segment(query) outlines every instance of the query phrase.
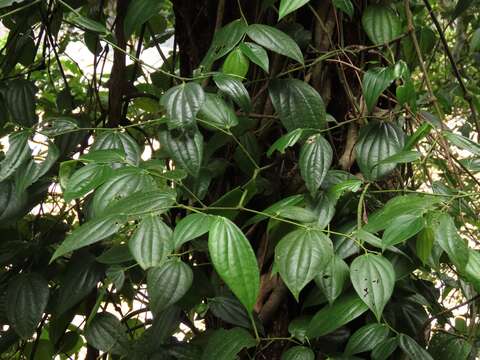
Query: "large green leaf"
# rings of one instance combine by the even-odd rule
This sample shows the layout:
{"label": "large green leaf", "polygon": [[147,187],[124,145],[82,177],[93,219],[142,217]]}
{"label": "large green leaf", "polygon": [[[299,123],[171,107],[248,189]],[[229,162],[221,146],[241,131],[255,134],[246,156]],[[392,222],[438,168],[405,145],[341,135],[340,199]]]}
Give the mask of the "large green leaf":
{"label": "large green leaf", "polygon": [[282,278],[292,293],[298,301],[300,291],[316,276],[327,266],[333,255],[333,246],[329,238],[319,230],[299,229],[284,236],[277,245],[275,249],[275,263]]}
{"label": "large green leaf", "polygon": [[368,310],[368,306],[355,294],[349,294],[341,297],[334,302],[333,305],[327,305],[316,313],[309,324],[307,335],[311,338],[319,337],[330,333],[360,316],[366,311]]}
{"label": "large green leaf", "polygon": [[202,87],[198,84],[194,82],[180,84],[169,89],[162,97],[160,103],[165,107],[168,117],[167,121],[169,129],[194,127],[196,122],[195,120],[196,116],[205,100],[205,94]]}
{"label": "large green leaf", "polygon": [[203,157],[203,150],[204,146],[203,141],[203,137],[199,131],[196,131],[192,134],[188,133],[184,133],[174,137],[169,131],[160,131],[159,136],[160,144],[165,147],[166,150],[175,162],[175,163],[194,177],[198,176],[198,174],[202,165]]}
{"label": "large green leaf", "polygon": [[234,328],[229,330],[221,329],[216,330],[208,339],[208,341],[203,353],[202,360],[235,360],[237,354],[243,349],[253,347],[257,344],[250,334],[245,329],[239,328]]}
{"label": "large green leaf", "polygon": [[115,216],[124,215],[135,217],[147,214],[148,213],[156,213],[158,214],[166,211],[175,203],[176,193],[173,189],[165,188],[145,192],[141,191],[132,194],[112,203],[111,205],[105,208],[105,212],[108,216],[117,215]]}
{"label": "large green leaf", "polygon": [[13,278],[10,282],[7,290],[6,299],[6,315],[10,324],[18,335],[25,339],[30,337],[34,332],[41,319],[47,305],[49,297],[49,289],[47,281],[41,276],[35,273],[23,273]]}
{"label": "large green leaf", "polygon": [[315,353],[310,348],[303,346],[294,346],[292,347],[282,354],[281,360],[315,360]]}
{"label": "large green leaf", "polygon": [[364,74],[362,83],[363,93],[365,101],[368,111],[372,111],[377,102],[379,97],[389,86],[396,78],[394,71],[392,67],[376,67],[369,70]]}
{"label": "large green leaf", "polygon": [[16,170],[24,164],[28,159],[31,153],[30,148],[28,144],[28,140],[29,134],[25,131],[14,133],[9,136],[9,148],[0,164],[0,182],[5,180],[14,174]]}
{"label": "large green leaf", "polygon": [[92,152],[97,150],[110,149],[119,149],[121,152],[126,154],[126,160],[130,163],[137,166],[140,161],[141,155],[141,151],[139,146],[135,140],[132,137],[125,133],[116,131],[105,131],[96,136],[95,140],[90,149]]}
{"label": "large green leaf", "polygon": [[345,353],[349,355],[352,355],[365,352],[370,351],[376,346],[388,338],[390,331],[386,325],[377,323],[369,324],[364,326],[359,329],[350,337],[346,346]]}
{"label": "large green leaf", "polygon": [[148,215],[143,218],[138,227],[128,242],[130,251],[137,262],[143,270],[156,266],[160,266],[165,259],[174,250],[172,235],[172,230],[156,215]]}
{"label": "large green leaf", "polygon": [[387,43],[402,35],[402,25],[399,17],[388,5],[370,5],[363,11],[362,20],[362,24],[365,31],[372,42],[378,45]]}
{"label": "large green leaf", "polygon": [[53,254],[50,263],[57,258],[75,250],[82,248],[102,240],[118,232],[118,231],[123,225],[126,220],[125,216],[116,214],[89,221],[83,224],[71,232]]}
{"label": "large green leaf", "polygon": [[67,203],[74,199],[81,197],[102,184],[112,175],[113,171],[110,165],[92,163],[84,166],[75,172],[68,180],[64,193],[64,198]]}
{"label": "large green leaf", "polygon": [[287,15],[292,12],[303,6],[311,0],[282,0],[280,1],[279,12],[279,20],[280,20]]}
{"label": "large green leaf", "polygon": [[282,55],[292,58],[302,64],[304,63],[302,52],[296,42],[289,36],[283,32],[273,27],[262,24],[253,24],[248,26],[247,30],[247,34],[253,41],[267,49]]}
{"label": "large green leaf", "polygon": [[192,285],[193,279],[193,273],[190,267],[185,263],[179,260],[172,260],[166,262],[160,266],[152,268],[148,271],[147,278],[147,286],[150,303],[150,309],[154,314],[158,314],[162,311],[182,298]]}
{"label": "large green leaf", "polygon": [[39,121],[35,111],[36,103],[36,97],[35,95],[38,91],[33,82],[28,80],[18,79],[9,83],[8,90],[5,94],[5,99],[13,121],[24,127],[30,127],[34,125]]}
{"label": "large green leaf", "polygon": [[251,107],[251,101],[250,96],[247,90],[243,84],[240,80],[231,76],[226,75],[218,73],[213,78],[215,83],[221,92],[225,93],[227,95],[243,110],[248,112]]}
{"label": "large green leaf", "polygon": [[206,234],[209,230],[211,223],[211,218],[209,215],[201,213],[195,213],[187,216],[180,220],[177,224],[174,230],[173,234],[173,238],[174,248],[177,249],[185,243],[191,240]]}
{"label": "large green leaf", "polygon": [[124,21],[124,30],[127,37],[143,24],[150,20],[154,16],[158,13],[163,4],[156,0],[137,0],[130,3],[127,10]]}
{"label": "large green leaf", "polygon": [[340,296],[344,287],[345,283],[349,277],[349,268],[346,262],[337,255],[334,255],[331,259],[328,264],[319,274],[315,276],[315,282],[319,288],[320,288],[330,304],[333,304],[336,299]]}
{"label": "large green leaf", "polygon": [[319,93],[312,87],[306,83],[297,79],[277,79],[270,82],[269,90],[270,99],[284,126],[289,132],[298,128],[311,129],[322,129],[326,123],[326,113],[324,103]]}
{"label": "large green leaf", "polygon": [[243,42],[239,45],[239,49],[243,52],[244,55],[248,57],[250,61],[254,63],[264,70],[265,72],[269,73],[269,59],[266,50],[262,47],[254,43],[247,42]]}
{"label": "large green leaf", "polygon": [[229,129],[234,126],[238,125],[238,120],[236,115],[233,109],[229,106],[226,103],[222,98],[217,95],[213,94],[206,94],[205,100],[198,114],[198,118],[217,127],[225,129]]}
{"label": "large green leaf", "polygon": [[88,344],[99,350],[109,353],[118,355],[127,354],[129,347],[129,341],[127,335],[127,327],[119,321],[113,314],[106,312],[101,312],[103,313],[96,314],[92,321],[85,330],[85,337]]}
{"label": "large green leaf", "polygon": [[401,334],[398,336],[399,340],[399,346],[410,359],[421,360],[434,360],[430,354],[413,339],[409,336],[405,334]]}
{"label": "large green leaf", "polygon": [[403,242],[414,236],[423,229],[424,225],[424,221],[422,217],[417,215],[405,214],[407,215],[402,215],[393,220],[393,222],[386,228],[382,237],[383,249]]}
{"label": "large green leaf", "polygon": [[333,150],[329,143],[321,134],[317,134],[308,138],[306,142],[301,148],[299,158],[299,164],[301,175],[305,182],[307,188],[312,195],[315,195],[319,189],[332,163],[333,155]]}
{"label": "large green leaf", "polygon": [[384,308],[392,295],[395,283],[395,271],[389,260],[380,255],[367,254],[355,258],[351,264],[350,269],[350,275],[353,286],[359,296],[372,311],[378,319],[380,319]]}
{"label": "large green leaf", "polygon": [[396,163],[391,163],[378,165],[379,162],[402,151],[404,144],[404,134],[401,128],[394,124],[383,122],[372,122],[361,130],[358,141],[355,147],[357,162],[364,177],[370,180],[377,180],[391,173],[396,167]]}
{"label": "large green leaf", "polygon": [[231,221],[226,218],[218,216],[212,222],[209,234],[208,245],[210,257],[215,269],[219,275],[249,312],[252,311],[257,299],[259,288],[259,270],[255,255],[249,241],[239,228]]}

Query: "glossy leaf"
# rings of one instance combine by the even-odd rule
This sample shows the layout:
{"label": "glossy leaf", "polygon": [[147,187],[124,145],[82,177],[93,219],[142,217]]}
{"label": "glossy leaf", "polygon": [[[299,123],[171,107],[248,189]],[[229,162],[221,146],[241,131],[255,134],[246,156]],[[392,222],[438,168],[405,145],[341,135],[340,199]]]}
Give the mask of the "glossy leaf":
{"label": "glossy leaf", "polygon": [[99,164],[95,163],[91,163],[84,166],[75,172],[68,180],[64,194],[64,198],[67,203],[74,199],[81,197],[102,184],[111,176],[113,172],[112,168],[108,165]]}
{"label": "glossy leaf", "polygon": [[244,79],[248,72],[249,66],[249,60],[237,46],[228,56],[227,56],[223,64],[222,68],[222,72],[227,75],[235,77],[239,79]]}
{"label": "glossy leaf", "polygon": [[120,215],[110,215],[99,219],[89,221],[83,224],[71,232],[53,254],[50,262],[61,256],[73,251],[100,241],[118,232],[118,231],[123,225],[126,220],[124,216]]}
{"label": "glossy leaf", "polygon": [[28,133],[24,131],[15,133],[9,136],[9,148],[0,164],[0,182],[4,181],[14,174],[15,171],[27,161],[30,155],[31,151],[28,144]]}
{"label": "glossy leaf", "polygon": [[355,258],[351,264],[350,269],[350,277],[354,288],[359,296],[372,311],[379,320],[381,316],[384,308],[389,300],[393,292],[396,278],[394,269],[390,261],[380,255],[367,254]]}
{"label": "glossy leaf", "polygon": [[79,27],[86,30],[101,34],[105,34],[109,32],[108,31],[106,27],[102,24],[94,20],[84,16],[77,12],[70,17],[70,21]]}
{"label": "glossy leaf", "polygon": [[34,332],[41,320],[49,299],[49,289],[47,281],[41,276],[35,273],[24,273],[17,276],[11,280],[7,289],[6,300],[6,315],[10,324],[21,338],[26,339],[32,336]]}
{"label": "glossy leaf", "polygon": [[119,132],[106,131],[99,134],[96,138],[90,149],[90,152],[107,149],[117,149],[126,154],[126,159],[130,164],[137,165],[140,161],[141,151],[139,146],[135,140],[132,137],[125,133]]}
{"label": "glossy leaf", "polygon": [[250,96],[247,90],[243,84],[240,80],[228,75],[220,74],[216,74],[213,78],[215,83],[221,92],[225,93],[227,95],[241,108],[245,111],[249,111],[251,107],[251,101]]}
{"label": "glossy leaf", "polygon": [[303,346],[294,346],[292,347],[282,354],[281,360],[314,360],[315,358],[315,354],[310,348]]}
{"label": "glossy leaf", "polygon": [[158,216],[150,215],[143,218],[138,227],[130,239],[128,244],[131,253],[141,268],[145,270],[151,267],[160,266],[166,258],[174,249],[172,235],[172,231]]}
{"label": "glossy leaf", "polygon": [[194,127],[195,123],[195,118],[205,100],[205,94],[202,87],[198,84],[194,82],[188,82],[171,88],[162,96],[160,104],[165,107],[168,117],[167,121],[169,129],[184,128]]}
{"label": "glossy leaf", "polygon": [[169,306],[174,304],[184,296],[191,286],[193,281],[193,273],[190,266],[179,260],[172,260],[166,262],[160,266],[152,268],[148,271],[147,278],[147,286],[150,303],[150,309],[154,314],[158,314]]}
{"label": "glossy leaf", "polygon": [[293,59],[302,64],[304,63],[302,52],[296,42],[289,36],[280,30],[270,26],[262,24],[253,24],[248,26],[247,30],[247,34],[253,41],[267,49]]}
{"label": "glossy leaf", "polygon": [[239,46],[239,48],[243,53],[247,57],[248,57],[250,61],[262,68],[265,72],[269,73],[269,59],[266,50],[262,47],[254,43],[246,42],[242,42]]}
{"label": "glossy leaf", "polygon": [[312,230],[300,229],[289,233],[280,240],[275,249],[275,262],[278,267],[278,270],[283,280],[298,302],[300,291],[318,274],[327,266],[333,255],[333,246],[329,238],[319,230]]}
{"label": "glossy leaf", "polygon": [[388,43],[398,37],[402,34],[402,25],[399,17],[388,5],[370,5],[363,11],[362,20],[362,24],[365,31],[372,42],[378,45]]}
{"label": "glossy leaf", "polygon": [[352,355],[365,352],[370,351],[374,348],[379,344],[388,338],[390,331],[386,325],[377,323],[372,324],[368,324],[364,326],[359,329],[350,337],[346,346],[345,353],[349,355]]}
{"label": "glossy leaf", "polygon": [[225,129],[229,129],[237,125],[238,125],[238,120],[236,115],[233,109],[227,105],[223,99],[217,95],[213,94],[206,94],[205,100],[198,114],[198,118],[214,126]]}
{"label": "glossy leaf", "polygon": [[279,151],[280,153],[284,154],[287,148],[293,146],[301,139],[302,135],[305,131],[305,129],[298,128],[289,132],[276,140],[267,151],[267,156],[270,157],[275,151]]}
{"label": "glossy leaf", "polygon": [[79,160],[86,163],[94,162],[95,163],[119,163],[124,162],[126,158],[126,154],[120,149],[102,149],[98,150],[95,150],[81,156]]}
{"label": "glossy leaf", "polygon": [[327,305],[317,312],[312,319],[309,325],[307,333],[308,337],[314,338],[326,335],[355,319],[368,310],[368,306],[355,294],[349,294],[341,297],[334,302],[333,305]]}
{"label": "glossy leaf", "polygon": [[242,232],[233,222],[223,217],[216,217],[212,222],[210,229],[208,243],[208,247],[211,260],[215,269],[219,275],[249,312],[252,310],[257,298],[259,289],[259,271],[255,255],[251,246],[248,240]]}
{"label": "glossy leaf", "polygon": [[424,225],[424,221],[422,217],[408,214],[397,217],[385,230],[382,239],[383,247],[384,249],[390,246],[396,245],[405,241],[414,236],[423,229]]}
{"label": "glossy leaf", "polygon": [[362,82],[363,93],[367,109],[371,112],[376,104],[379,97],[390,85],[394,81],[396,77],[392,67],[376,67],[365,72]]}
{"label": "glossy leaf", "polygon": [[319,134],[309,137],[306,142],[301,148],[299,158],[299,164],[301,175],[305,182],[307,188],[312,195],[315,195],[320,187],[332,163],[333,155],[333,151],[328,141],[322,136],[322,135]]}
{"label": "glossy leaf", "polygon": [[220,359],[225,360],[235,360],[237,355],[242,349],[254,347],[257,344],[250,334],[245,329],[239,328],[234,328],[229,330],[221,329],[216,330],[209,338],[203,353],[202,360],[216,360]]}
{"label": "glossy leaf", "polygon": [[299,128],[310,129],[322,129],[326,123],[326,115],[324,103],[320,95],[313,87],[302,81],[295,79],[288,79],[278,80],[271,81],[269,89],[270,98],[275,109],[278,114],[283,125],[289,132]]}
{"label": "glossy leaf", "polygon": [[195,213],[187,216],[180,220],[177,224],[173,232],[173,238],[174,248],[177,249],[187,242],[194,239],[206,234],[209,230],[211,223],[211,216],[201,213]]}
{"label": "glossy leaf", "polygon": [[426,264],[429,258],[433,248],[434,236],[434,232],[432,228],[426,225],[417,235],[416,240],[416,253],[418,257],[422,262],[424,264]]}
{"label": "glossy leaf", "polygon": [[391,164],[405,163],[409,163],[417,160],[421,158],[421,153],[420,153],[416,151],[402,151],[378,162],[376,165]]}
{"label": "glossy leaf", "polygon": [[393,337],[395,338],[390,338],[376,345],[372,351],[371,354],[373,360],[385,360],[389,359],[392,354],[396,349],[398,346],[398,337]]}
{"label": "glossy leaf", "polygon": [[401,334],[398,336],[399,342],[399,346],[403,351],[410,359],[427,360],[433,360],[430,354],[413,339],[409,336],[405,334]]}
{"label": "glossy leaf", "polygon": [[126,354],[128,350],[128,344],[127,329],[113,314],[106,312],[101,312],[103,313],[96,314],[92,322],[87,327],[85,331],[85,337],[88,344],[99,350],[109,353],[119,355]]}
{"label": "glossy leaf", "polygon": [[158,214],[166,211],[175,203],[176,195],[175,191],[168,188],[164,188],[145,192],[139,191],[123,198],[113,203],[109,206],[105,208],[105,213],[112,215],[140,216],[145,214],[154,212]]}
{"label": "glossy leaf", "polygon": [[315,276],[315,282],[319,288],[320,288],[330,304],[333,304],[336,299],[340,296],[342,292],[346,282],[349,277],[349,268],[346,262],[339,257],[338,255],[334,255],[331,259],[328,264],[319,274]]}
{"label": "glossy leaf", "polygon": [[279,19],[277,20],[280,20],[287,15],[292,12],[293,12],[303,6],[311,0],[282,0],[280,1],[279,10]]}

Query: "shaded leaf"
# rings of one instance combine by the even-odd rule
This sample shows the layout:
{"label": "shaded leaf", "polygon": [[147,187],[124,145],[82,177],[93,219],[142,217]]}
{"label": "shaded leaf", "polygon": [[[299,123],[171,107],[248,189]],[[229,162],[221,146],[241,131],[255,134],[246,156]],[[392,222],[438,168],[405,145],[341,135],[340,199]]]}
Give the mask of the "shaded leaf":
{"label": "shaded leaf", "polygon": [[257,344],[252,337],[245,329],[239,328],[228,329],[230,330],[220,329],[216,330],[209,338],[207,344],[203,353],[202,360],[216,360],[220,359],[225,360],[235,360],[236,356],[242,349],[253,347]]}
{"label": "shaded leaf", "polygon": [[333,151],[329,142],[321,135],[317,134],[308,138],[306,142],[301,148],[299,158],[299,164],[301,175],[305,182],[307,188],[312,195],[315,195],[320,187],[332,163],[333,155]]}
{"label": "shaded leaf", "polygon": [[87,343],[99,350],[118,355],[126,354],[128,351],[128,338],[126,333],[127,329],[113,314],[107,312],[103,312],[96,315],[87,327],[85,331],[85,336]]}

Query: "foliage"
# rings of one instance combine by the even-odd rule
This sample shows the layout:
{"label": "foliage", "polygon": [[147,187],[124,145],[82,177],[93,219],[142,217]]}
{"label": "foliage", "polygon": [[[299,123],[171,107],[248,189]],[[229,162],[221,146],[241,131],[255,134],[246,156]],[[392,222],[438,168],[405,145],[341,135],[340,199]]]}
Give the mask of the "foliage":
{"label": "foliage", "polygon": [[[0,352],[5,359],[97,358],[128,359],[390,359],[475,359],[478,353],[480,272],[479,224],[480,196],[480,92],[478,72],[480,37],[478,6],[472,1],[445,2],[316,0],[200,0],[101,0],[0,0],[0,19],[7,32],[0,51],[0,232]],[[70,56],[72,46],[79,46],[92,63],[78,65]],[[162,65],[150,65],[146,58],[156,51]]]}

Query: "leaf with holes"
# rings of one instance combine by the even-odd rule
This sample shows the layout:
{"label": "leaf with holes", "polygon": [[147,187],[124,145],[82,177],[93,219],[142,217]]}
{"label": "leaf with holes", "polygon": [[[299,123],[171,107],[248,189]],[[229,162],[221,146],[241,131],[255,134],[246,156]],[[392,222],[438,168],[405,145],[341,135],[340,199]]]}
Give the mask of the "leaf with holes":
{"label": "leaf with holes", "polygon": [[333,246],[331,240],[319,230],[302,229],[298,229],[284,236],[277,245],[275,249],[275,262],[278,268],[279,273],[289,289],[298,301],[300,291],[316,276],[325,268],[333,256]]}
{"label": "leaf with holes", "polygon": [[333,155],[333,151],[331,145],[322,135],[318,134],[308,138],[306,142],[301,148],[299,158],[299,164],[301,175],[305,182],[307,188],[312,195],[315,195],[319,189],[332,163]]}
{"label": "leaf with holes", "polygon": [[401,35],[402,35],[402,26],[400,18],[388,5],[370,5],[363,11],[362,20],[362,24],[365,31],[372,42],[377,45],[388,43]]}
{"label": "leaf with holes", "polygon": [[238,120],[236,115],[234,111],[222,98],[215,94],[206,94],[205,100],[198,114],[198,118],[202,120],[208,124],[212,124],[212,126],[218,127],[224,129],[229,129],[237,125],[238,125]]}
{"label": "leaf with holes", "polygon": [[257,261],[252,248],[247,238],[235,224],[226,218],[218,216],[212,221],[209,234],[208,245],[210,257],[215,269],[219,275],[249,312],[252,311],[254,305],[257,299],[259,288],[259,271]]}
{"label": "leaf with holes", "polygon": [[262,68],[265,72],[269,73],[269,59],[266,50],[262,47],[254,43],[246,42],[242,42],[239,46],[240,49],[246,57],[248,57],[250,61]]}
{"label": "leaf with holes", "polygon": [[193,281],[193,273],[190,266],[179,260],[171,260],[158,267],[151,268],[148,272],[147,277],[147,287],[151,310],[154,314],[158,314],[169,306],[174,304],[183,297],[190,288]]}
{"label": "leaf with holes", "polygon": [[330,304],[333,304],[336,299],[340,296],[342,292],[346,282],[349,277],[349,268],[346,262],[337,255],[334,255],[331,259],[328,264],[314,279],[316,284],[320,288]]}
{"label": "leaf with holes", "polygon": [[145,270],[151,267],[160,266],[174,249],[172,235],[172,231],[158,216],[152,215],[148,215],[143,218],[128,243],[130,251],[141,268]]}
{"label": "leaf with holes", "polygon": [[395,283],[395,272],[393,267],[389,260],[380,255],[367,254],[355,258],[351,264],[350,269],[350,276],[354,289],[360,297],[368,306],[379,320],[380,319],[384,308],[392,295]]}

